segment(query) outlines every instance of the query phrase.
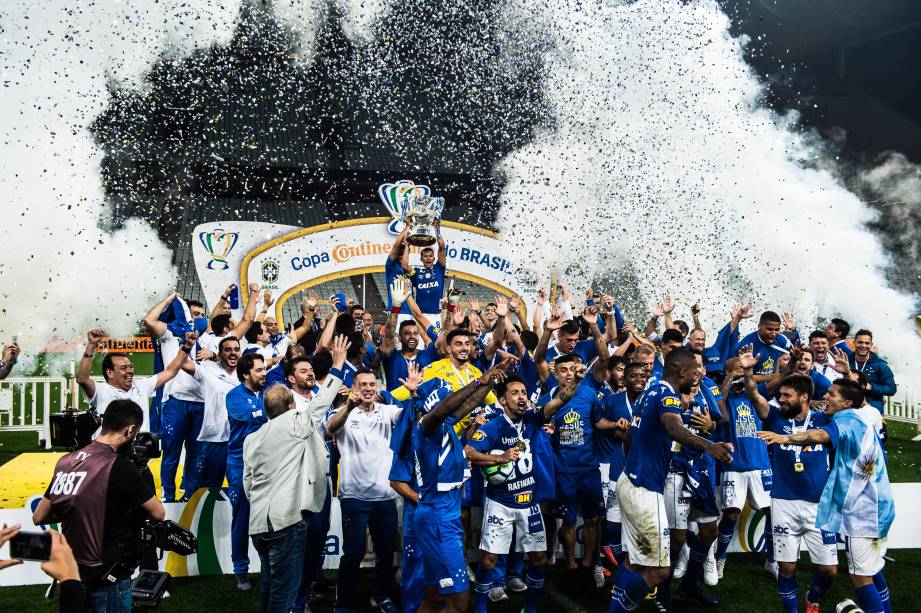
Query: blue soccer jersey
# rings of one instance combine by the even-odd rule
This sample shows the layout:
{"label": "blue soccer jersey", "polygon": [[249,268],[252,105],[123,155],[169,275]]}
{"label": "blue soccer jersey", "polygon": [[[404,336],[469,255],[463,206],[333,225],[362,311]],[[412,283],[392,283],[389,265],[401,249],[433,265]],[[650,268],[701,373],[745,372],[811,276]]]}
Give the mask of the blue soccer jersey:
{"label": "blue soccer jersey", "polygon": [[539,462],[535,456],[535,449],[532,442],[543,427],[543,416],[541,412],[528,410],[518,422],[513,422],[503,413],[480,427],[474,434],[468,444],[479,453],[505,452],[512,447],[519,446],[519,458],[513,465],[511,475],[505,483],[498,484],[488,483],[486,487],[486,496],[508,507],[517,508],[527,508],[533,505],[536,499],[535,492],[538,482],[546,482],[553,483],[553,476],[547,474],[546,470],[548,462]]}
{"label": "blue soccer jersey", "polygon": [[768,375],[774,373],[780,356],[786,354],[790,350],[791,344],[788,338],[782,334],[778,334],[773,343],[768,343],[762,340],[757,331],[755,331],[742,338],[735,347],[732,353],[734,356],[744,346],[751,345],[753,350],[753,355],[758,356],[758,362],[753,369],[753,374],[758,375]]}
{"label": "blue soccer jersey", "polygon": [[415,427],[412,441],[415,459],[415,473],[420,495],[419,506],[436,513],[444,520],[460,517],[461,508],[461,488],[463,484],[466,462],[463,450],[463,445],[454,430],[455,419],[449,416],[434,432],[428,432],[418,423]]}
{"label": "blue soccer jersey", "polygon": [[770,469],[770,465],[766,443],[757,437],[757,432],[763,429],[760,417],[745,393],[735,393],[731,391],[725,398],[725,404],[728,411],[728,423],[718,429],[718,439],[733,445],[732,463],[720,465],[723,472],[741,472]]}
{"label": "blue soccer jersey", "polygon": [[[821,444],[811,446],[775,445],[771,448],[772,471],[773,475],[771,497],[780,499],[818,502],[826,483],[829,470],[829,448]],[[828,425],[830,420],[825,414],[819,411],[811,411],[805,420],[792,419],[782,417],[779,409],[772,406],[764,425],[767,430],[780,434],[795,434],[806,430],[821,429]]]}
{"label": "blue soccer jersey", "polygon": [[[682,408],[682,419],[686,427],[694,434],[709,439],[713,439],[709,433],[703,432],[691,425],[691,418],[695,413],[712,415],[712,411],[716,401],[709,389],[702,385],[696,396],[686,408]],[[698,466],[704,462],[705,455],[703,451],[673,442],[672,447],[673,454],[672,465],[676,469],[685,471],[694,466]]]}
{"label": "blue soccer jersey", "polygon": [[[418,491],[418,487],[415,480],[413,460],[409,458],[402,458],[395,454],[392,460],[391,469],[388,477],[390,481],[408,482],[414,491]],[[409,500],[403,499],[403,536],[410,538],[414,536],[414,515],[417,505],[412,503]]]}
{"label": "blue soccer jersey", "polygon": [[[626,456],[622,442],[606,432],[597,432],[595,438],[600,462],[609,464],[609,480],[615,481],[619,478],[623,471]],[[603,418],[613,421],[623,418],[629,421],[632,419],[632,404],[626,391],[615,392],[606,384],[601,392],[601,414]]]}
{"label": "blue soccer jersey", "polygon": [[[555,429],[552,438],[555,469],[557,473],[572,473],[598,469],[598,461],[593,445],[594,423],[601,418],[601,405],[595,391],[590,385],[583,383],[577,389],[575,396],[555,412],[551,419]],[[537,403],[539,410],[556,396],[559,390],[554,388],[550,393],[543,396]]]}
{"label": "blue soccer jersey", "polygon": [[228,392],[225,401],[225,405],[227,409],[230,432],[227,449],[229,462],[242,464],[243,458],[243,444],[246,436],[258,429],[267,421],[264,412],[263,398],[261,393],[253,392],[242,384]]}
{"label": "blue soccer jersey", "polygon": [[655,492],[663,493],[672,455],[672,442],[661,419],[664,414],[669,413],[681,416],[681,398],[666,381],[659,381],[642,394],[635,404],[632,419],[630,448],[626,457],[624,471],[633,485]]}
{"label": "blue soccer jersey", "polygon": [[412,277],[412,282],[415,300],[422,313],[432,314],[441,312],[440,302],[444,294],[445,280],[445,267],[436,261],[432,268],[414,267],[415,273]]}

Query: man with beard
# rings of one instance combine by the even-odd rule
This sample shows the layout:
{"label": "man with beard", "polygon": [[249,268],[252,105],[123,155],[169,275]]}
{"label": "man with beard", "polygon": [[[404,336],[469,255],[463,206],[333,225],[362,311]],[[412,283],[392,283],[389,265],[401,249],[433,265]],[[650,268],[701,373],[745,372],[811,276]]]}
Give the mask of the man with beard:
{"label": "man with beard", "polygon": [[[241,383],[236,374],[236,369],[240,356],[240,341],[233,335],[220,339],[218,346],[218,362],[208,360],[198,363],[188,360],[183,363],[183,370],[192,375],[201,386],[205,406],[203,416],[201,430],[198,437],[200,445],[196,472],[199,476],[199,486],[206,487],[222,487],[227,467],[228,441],[230,437],[230,432],[226,400],[227,394]],[[244,574],[237,578],[237,587],[242,591],[252,590],[252,585]]]}
{"label": "man with beard", "polygon": [[663,494],[674,442],[702,450],[723,462],[731,462],[731,446],[725,443],[717,443],[698,437],[685,427],[681,417],[681,400],[679,394],[690,392],[698,371],[694,355],[684,347],[672,350],[666,359],[663,377],[641,396],[634,411],[630,434],[630,448],[627,454],[624,470],[617,482],[617,493],[622,512],[624,543],[629,559],[617,569],[609,613],[616,613],[635,610],[652,591],[669,578],[670,568],[669,535]]}
{"label": "man with beard", "polygon": [[[785,613],[798,612],[796,572],[801,542],[805,541],[812,563],[816,566],[810,588],[806,595],[806,613],[819,613],[819,598],[830,589],[837,570],[837,541],[835,533],[820,530],[816,525],[818,503],[828,475],[829,461],[829,447],[821,444],[802,446],[784,444],[774,447],[772,455],[773,481],[771,495],[774,555],[779,565],[778,590]],[[809,408],[813,397],[813,381],[803,372],[784,377],[779,386],[778,407],[772,406],[762,397],[755,397],[759,413],[768,412],[764,422],[765,430],[782,436],[824,428],[830,421],[824,413]]]}
{"label": "man with beard", "polygon": [[792,348],[789,359],[785,365],[781,356],[781,368],[765,385],[765,396],[770,398],[779,392],[779,386],[787,376],[796,375],[801,375],[809,377],[813,384],[813,392],[810,396],[810,401],[823,400],[832,382],[826,377],[815,370],[815,353],[809,348]]}
{"label": "man with beard", "polygon": [[402,305],[409,295],[409,286],[404,277],[399,277],[391,284],[390,291],[392,305],[386,321],[384,334],[380,347],[387,391],[392,391],[400,386],[401,381],[409,375],[409,364],[414,363],[420,370],[432,363],[437,357],[437,353],[433,345],[420,350],[418,345],[420,340],[418,325],[414,320],[404,320],[399,325],[399,335],[400,347],[397,351],[394,335],[397,319]]}
{"label": "man with beard", "polygon": [[246,437],[267,421],[264,411],[263,396],[262,391],[264,387],[266,375],[265,362],[260,354],[254,353],[246,353],[238,361],[236,372],[241,384],[228,392],[225,401],[227,409],[230,432],[227,447],[227,468],[228,494],[232,507],[231,540],[231,556],[234,574],[238,577],[238,584],[248,581],[249,557],[248,559],[249,503],[243,491],[243,447]]}
{"label": "man with beard", "polygon": [[832,419],[823,427],[786,434],[765,431],[758,434],[767,443],[782,446],[813,447],[817,445],[835,448],[834,464],[819,499],[816,515],[816,526],[823,531],[841,534],[845,540],[849,571],[861,608],[868,613],[892,612],[888,584],[883,574],[886,539],[895,515],[893,500],[884,454],[876,429],[879,414],[874,408],[864,405],[863,389],[856,381],[839,379],[834,382],[827,396],[825,413]]}

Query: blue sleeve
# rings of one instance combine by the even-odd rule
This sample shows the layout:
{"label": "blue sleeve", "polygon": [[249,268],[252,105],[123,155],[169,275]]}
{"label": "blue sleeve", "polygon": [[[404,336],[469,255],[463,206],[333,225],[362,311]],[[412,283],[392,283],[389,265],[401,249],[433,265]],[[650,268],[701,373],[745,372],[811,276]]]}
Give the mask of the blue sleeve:
{"label": "blue sleeve", "polygon": [[578,341],[575,353],[579,354],[583,359],[587,365],[591,361],[597,357],[597,348],[594,339],[591,338]]}
{"label": "blue sleeve", "polygon": [[229,417],[238,421],[248,421],[251,411],[248,405],[245,401],[245,397],[234,389],[226,395],[225,404]]}
{"label": "blue sleeve", "polygon": [[600,420],[604,415],[602,409],[602,405],[600,401],[596,395],[592,403],[591,410],[591,420],[593,424]]}
{"label": "blue sleeve", "polygon": [[278,384],[287,385],[285,373],[285,359],[283,358],[273,366],[266,374],[266,379],[264,389],[267,389],[272,386]]}
{"label": "blue sleeve", "polygon": [[681,406],[680,399],[674,396],[663,396],[658,402],[658,409],[659,417],[667,413],[673,413],[681,417]]}
{"label": "blue sleeve", "polygon": [[789,349],[793,345],[797,345],[800,341],[800,335],[798,330],[794,328],[793,330],[784,331],[781,336],[785,338],[787,342],[787,346],[785,348]]}
{"label": "blue sleeve", "polygon": [[483,453],[487,453],[493,449],[494,447],[491,440],[490,433],[484,430],[484,427],[477,430],[466,444],[471,446],[476,451]]}
{"label": "blue sleeve", "polygon": [[715,341],[711,348],[719,354],[722,362],[729,358],[731,351],[739,341],[739,335],[738,328],[734,331],[731,330],[731,322],[725,325],[719,332]]}
{"label": "blue sleeve", "polygon": [[625,325],[625,320],[619,307],[616,303],[614,306],[614,317],[616,325],[617,325],[618,331],[623,330]]}
{"label": "blue sleeve", "polygon": [[413,475],[413,462],[408,458],[402,458],[398,455],[394,455],[392,461],[390,472],[388,478],[390,481],[394,481],[412,483]]}
{"label": "blue sleeve", "polygon": [[878,375],[875,382],[871,382],[873,388],[870,393],[875,394],[881,397],[894,395],[897,389],[891,369],[886,362],[879,359],[877,371]]}
{"label": "blue sleeve", "polygon": [[814,386],[813,395],[813,399],[822,399],[827,393],[831,383],[825,376],[820,373],[813,371],[814,376],[813,381]]}

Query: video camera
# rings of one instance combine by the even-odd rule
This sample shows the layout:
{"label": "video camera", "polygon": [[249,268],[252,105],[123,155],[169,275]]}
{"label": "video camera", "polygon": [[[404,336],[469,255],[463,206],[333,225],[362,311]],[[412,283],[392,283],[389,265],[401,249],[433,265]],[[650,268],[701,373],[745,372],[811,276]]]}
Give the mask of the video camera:
{"label": "video camera", "polygon": [[156,547],[166,551],[172,551],[184,556],[197,552],[197,538],[195,534],[170,520],[155,520],[147,519],[141,526],[141,541],[145,547]]}
{"label": "video camera", "polygon": [[145,467],[151,458],[152,459],[161,457],[160,437],[156,434],[149,432],[139,432],[134,438],[128,451],[128,456],[139,469]]}

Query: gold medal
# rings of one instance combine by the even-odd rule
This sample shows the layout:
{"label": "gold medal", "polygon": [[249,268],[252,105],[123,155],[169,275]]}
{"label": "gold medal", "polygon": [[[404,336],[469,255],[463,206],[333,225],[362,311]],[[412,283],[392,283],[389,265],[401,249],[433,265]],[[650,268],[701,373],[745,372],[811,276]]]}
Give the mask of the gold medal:
{"label": "gold medal", "polygon": [[526,449],[526,444],[522,441],[518,441],[515,446],[520,452],[524,452]]}
{"label": "gold medal", "polygon": [[805,468],[804,464],[801,462],[795,462],[794,465],[794,471],[798,473],[804,472]]}

